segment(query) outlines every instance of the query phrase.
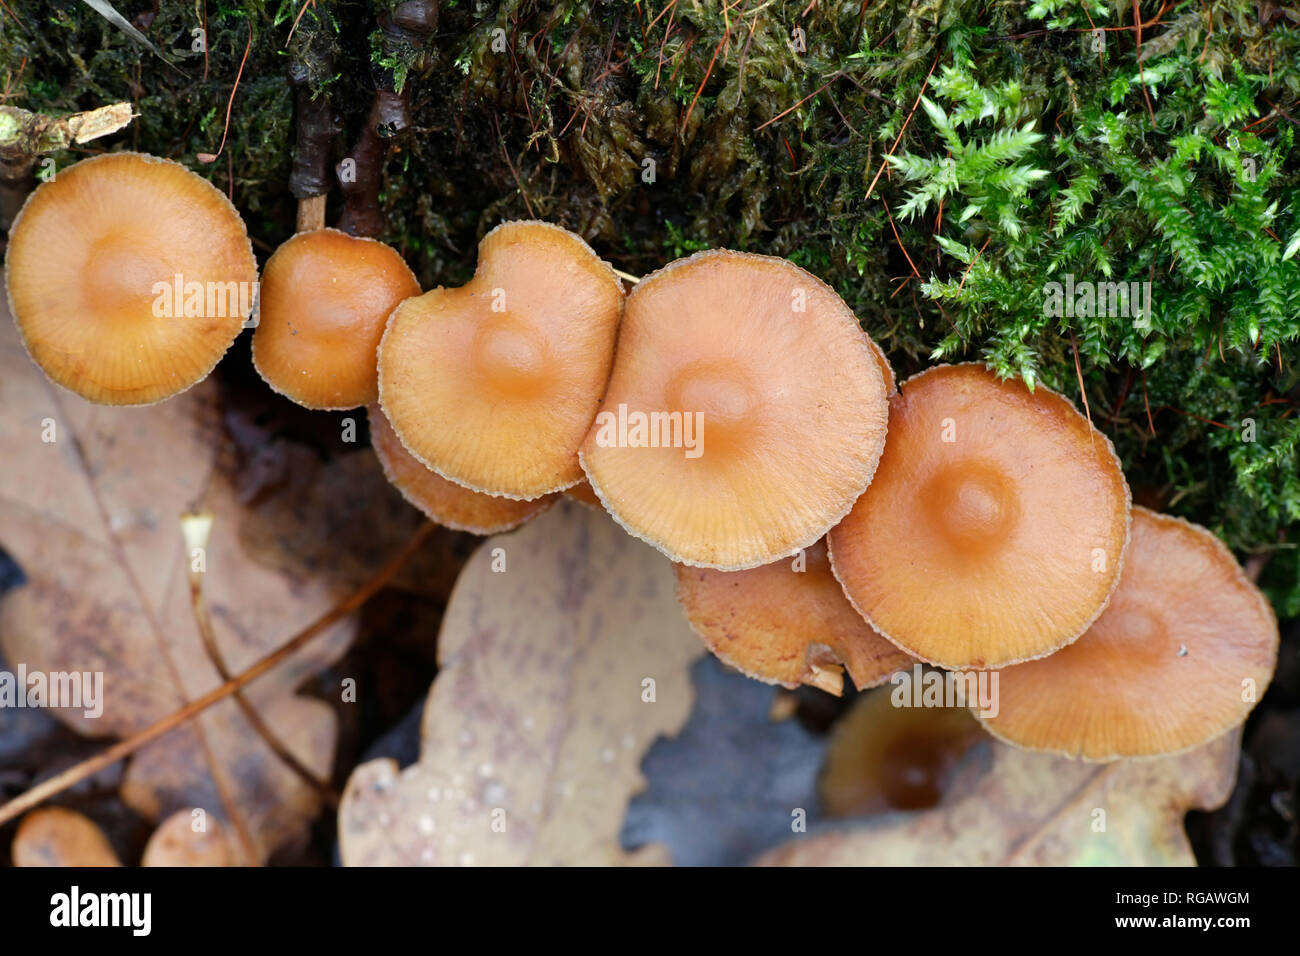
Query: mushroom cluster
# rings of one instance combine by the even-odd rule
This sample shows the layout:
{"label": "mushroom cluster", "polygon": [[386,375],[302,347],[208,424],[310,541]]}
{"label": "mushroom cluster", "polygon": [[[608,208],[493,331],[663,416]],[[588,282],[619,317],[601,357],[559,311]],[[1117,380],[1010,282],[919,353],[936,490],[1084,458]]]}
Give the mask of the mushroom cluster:
{"label": "mushroom cluster", "polygon": [[1272,677],[1279,640],[1273,611],[1224,546],[1205,529],[1135,507],[1111,442],[1061,395],[997,378],[981,365],[938,365],[898,385],[888,360],[838,293],[785,259],[715,249],[673,262],[625,290],[620,276],[579,237],[547,222],[509,222],[482,238],[475,275],[465,286],[424,292],[395,249],[322,227],[289,238],[267,261],[259,283],[246,228],[230,203],[209,183],[175,163],[127,152],[81,161],[35,191],[12,228],[5,272],[13,316],[29,353],[54,381],[97,403],[146,404],[174,395],[210,373],[253,311],[246,289],[260,295],[252,360],[270,387],[309,409],[367,408],[373,448],[388,478],[410,502],[439,524],[483,535],[512,529],[550,506],[562,493],[599,509],[677,563],[679,601],[696,632],[719,658],[755,678],[791,688],[802,683],[840,694],[844,670],[859,689],[920,666],[997,676],[997,705],[976,712],[990,733],[1015,745],[1097,760],[1171,753],[1204,743],[1241,723]]}

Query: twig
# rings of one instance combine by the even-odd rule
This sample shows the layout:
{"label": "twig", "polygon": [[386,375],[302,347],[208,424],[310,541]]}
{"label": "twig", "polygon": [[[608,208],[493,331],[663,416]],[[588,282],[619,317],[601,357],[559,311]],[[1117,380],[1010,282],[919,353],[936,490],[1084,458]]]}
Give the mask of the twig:
{"label": "twig", "polygon": [[972,260],[963,274],[959,287],[959,292],[964,288],[964,284],[967,279],[969,274],[991,240],[992,236],[991,234],[977,252],[976,256]]}
{"label": "twig", "polygon": [[[337,808],[340,798],[327,781],[320,778],[300,761],[266,723],[244,694],[237,690],[232,697],[253,728],[281,761],[319,793],[331,808]],[[219,647],[209,608],[203,590],[204,573],[191,563],[189,578],[191,606],[197,629],[208,657],[224,683],[234,679]],[[206,551],[213,522],[211,512],[185,514],[180,519],[188,553],[193,553],[196,548]]]}
{"label": "twig", "polygon": [[[1090,426],[1092,425],[1090,411],[1090,406],[1084,382],[1079,351],[1074,333],[1070,331],[1070,339],[1078,382],[1087,420]],[[1095,437],[1090,427],[1090,441],[1095,441]]]}
{"label": "twig", "polygon": [[1143,397],[1146,414],[1148,419],[1148,423],[1152,437],[1156,437],[1156,431],[1153,420],[1149,402],[1149,396],[1145,372],[1145,368],[1142,371]]}
{"label": "twig", "polygon": [[496,113],[493,112],[493,122],[503,156],[518,188],[530,217],[535,217],[529,198],[518,173],[508,154],[507,148],[501,132]]}
{"label": "twig", "polygon": [[233,108],[233,102],[250,52],[253,39],[252,23],[250,18],[248,22],[249,37],[228,102],[222,139],[216,154],[202,153],[197,154],[198,161],[205,164],[213,162],[220,156],[226,142]]}
{"label": "twig", "polygon": [[431,522],[425,522],[396,556],[355,592],[290,639],[283,645],[234,678],[128,738],[46,780],[0,807],[0,826],[61,792],[132,754],[148,743],[183,725],[210,707],[249,685],[286,660],[313,638],[356,610],[387,583],[416,551],[435,527]]}
{"label": "twig", "polygon": [[827,89],[831,82],[839,77],[838,73],[828,78],[827,82],[812,93],[806,96],[790,107],[773,117],[756,128],[755,133],[763,129],[781,119],[820,93]]}
{"label": "twig", "polygon": [[897,147],[920,103],[925,91],[928,87],[928,82],[939,61],[940,57],[936,56],[921,88],[896,138],[866,192],[864,198],[869,198],[887,165],[888,156],[892,155]]}
{"label": "twig", "polygon": [[729,37],[730,29],[729,26],[714,50],[704,75],[689,106],[681,125],[681,134],[684,135],[689,123],[690,118],[697,103],[712,73],[718,54]]}
{"label": "twig", "polygon": [[918,279],[922,277],[903,244],[889,208],[887,201],[882,198],[889,221],[897,244],[907,260],[913,272]]}

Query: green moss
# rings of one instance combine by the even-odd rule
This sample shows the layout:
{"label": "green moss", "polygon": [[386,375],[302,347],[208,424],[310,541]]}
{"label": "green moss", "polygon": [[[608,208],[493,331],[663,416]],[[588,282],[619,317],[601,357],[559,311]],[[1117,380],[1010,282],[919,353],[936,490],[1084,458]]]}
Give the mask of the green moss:
{"label": "green moss", "polygon": [[[339,106],[350,142],[368,112],[375,69],[404,70],[414,126],[395,140],[383,192],[390,233],[426,284],[462,282],[473,270],[476,239],[503,218],[545,217],[583,233],[620,268],[640,274],[700,247],[723,246],[788,256],[837,287],[905,376],[934,359],[977,360],[1080,399],[1075,349],[1092,417],[1115,441],[1139,498],[1210,525],[1239,551],[1274,552],[1263,579],[1283,614],[1300,613],[1300,478],[1296,340],[1300,332],[1300,228],[1294,127],[1300,118],[1300,33],[1281,12],[1238,0],[1168,4],[1144,3],[1141,59],[1129,3],[894,0],[809,5],[803,0],[726,4],[672,0],[614,3],[444,2],[431,48],[375,63],[375,5],[318,2],[303,21],[335,38],[335,56],[310,81]],[[134,21],[181,69],[168,68],[82,5],[8,0],[27,30],[0,14],[0,76],[10,81],[9,105],[60,114],[129,97],[143,114],[117,143],[180,158],[232,192],[259,241],[271,248],[293,229],[293,205],[285,184],[293,132],[285,44],[300,2],[208,5],[209,59],[186,55],[199,6],[162,0],[152,22]],[[1150,327],[1127,316],[1045,315],[1045,287],[1069,274],[1078,280],[1152,282]],[[215,151],[250,24],[255,34],[222,159],[198,168],[196,153]],[[117,3],[128,19],[151,6]]]}

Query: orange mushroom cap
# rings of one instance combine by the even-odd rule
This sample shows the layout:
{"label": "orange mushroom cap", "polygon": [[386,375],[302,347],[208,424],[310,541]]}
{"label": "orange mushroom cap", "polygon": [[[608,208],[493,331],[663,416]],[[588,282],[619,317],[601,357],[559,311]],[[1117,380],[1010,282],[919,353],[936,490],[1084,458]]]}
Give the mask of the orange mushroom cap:
{"label": "orange mushroom cap", "polygon": [[208,182],[175,162],[135,153],[112,153],[80,161],[33,191],[12,227],[5,271],[11,311],[27,351],[53,381],[96,403],[119,405],[151,404],[180,392],[206,377],[236,338],[255,301],[257,269],[243,221],[228,199]]}
{"label": "orange mushroom cap", "polygon": [[378,399],[377,349],[389,316],[400,302],[421,292],[416,278],[396,250],[373,239],[353,237],[332,228],[297,234],[281,245],[265,264],[262,276],[258,325],[251,342],[254,366],[271,388],[302,406],[313,409],[342,410],[372,403]]}
{"label": "orange mushroom cap", "polygon": [[378,404],[367,408],[372,446],[386,476],[407,501],[437,523],[451,529],[481,535],[501,533],[515,528],[550,507],[559,496],[551,495],[525,501],[481,494],[445,479],[423,465],[404,448]]}
{"label": "orange mushroom cap", "polygon": [[831,570],[824,543],[819,541],[804,551],[802,558],[782,560],[750,570],[731,572],[677,565],[677,595],[694,630],[717,657],[753,678],[791,688],[805,683],[837,695],[842,691],[842,663],[859,689],[879,684],[897,670],[913,665],[913,659],[875,632],[849,604]]}
{"label": "orange mushroom cap", "polygon": [[1228,549],[1211,532],[1183,520],[1134,507],[1131,542],[1119,585],[1105,611],[1080,639],[1050,657],[999,671],[998,714],[981,718],[990,733],[1017,746],[1096,761],[1177,753],[1206,743],[1241,723],[1268,686],[1276,664],[1280,638],[1270,603],[1248,579]]}
{"label": "orange mushroom cap", "polygon": [[1100,614],[1119,577],[1129,529],[1129,491],[1110,442],[1062,397],[1040,386],[1032,392],[1020,382],[1002,382],[980,365],[937,366],[906,381],[890,404],[890,438],[874,480],[847,518],[829,535],[833,569],[850,600],[881,633],[920,659],[953,669],[992,668],[1047,655],[1076,639]]}
{"label": "orange mushroom cap", "polygon": [[680,260],[642,280],[628,296],[614,369],[602,410],[582,446],[583,467],[606,508],[629,531],[683,564],[731,571],[756,567],[813,544],[845,514],[872,478],[884,444],[888,411],[885,381],[879,355],[846,304],[826,284],[784,259],[716,250]]}
{"label": "orange mushroom cap", "polygon": [[829,817],[846,817],[898,810],[907,812],[936,806],[947,791],[958,762],[983,736],[972,713],[964,707],[896,707],[891,699],[896,692],[883,688],[859,696],[835,725],[818,780],[819,797]]}
{"label": "orange mushroom cap", "polygon": [[422,462],[448,479],[473,490],[524,500],[565,489],[583,478],[576,452],[598,409],[609,375],[623,299],[622,285],[616,275],[579,237],[552,224],[514,221],[497,227],[481,241],[476,275],[461,289],[439,288],[404,302],[391,315],[379,350],[380,403],[404,445]]}

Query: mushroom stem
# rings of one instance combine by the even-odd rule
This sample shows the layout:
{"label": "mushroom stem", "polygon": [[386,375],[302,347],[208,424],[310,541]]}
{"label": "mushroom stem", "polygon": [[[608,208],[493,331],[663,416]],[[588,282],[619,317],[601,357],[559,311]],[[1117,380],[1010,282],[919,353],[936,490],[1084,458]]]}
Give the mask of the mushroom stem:
{"label": "mushroom stem", "polygon": [[303,232],[323,228],[325,221],[325,198],[332,184],[331,162],[334,143],[343,126],[325,85],[333,71],[334,43],[331,32],[320,28],[314,16],[296,34],[297,40],[288,74],[289,81],[296,91],[296,138],[293,154],[293,165],[289,180],[289,190],[299,201],[297,232]]}
{"label": "mushroom stem", "polygon": [[297,211],[296,232],[301,233],[315,231],[324,228],[326,215],[326,194],[306,197],[299,200]]}

